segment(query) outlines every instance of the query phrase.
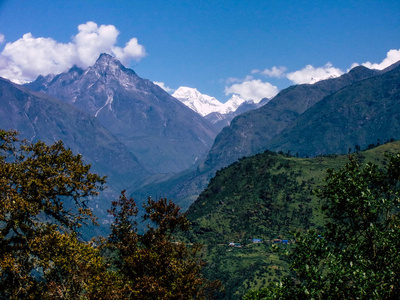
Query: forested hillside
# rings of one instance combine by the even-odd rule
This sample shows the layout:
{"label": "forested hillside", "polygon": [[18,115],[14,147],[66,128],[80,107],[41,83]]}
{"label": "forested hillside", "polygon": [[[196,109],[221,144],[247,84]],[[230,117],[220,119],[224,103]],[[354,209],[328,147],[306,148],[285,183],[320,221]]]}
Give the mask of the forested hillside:
{"label": "forested hillside", "polygon": [[[291,233],[314,228],[322,229],[325,222],[321,211],[322,201],[311,192],[324,184],[327,168],[339,169],[349,161],[347,155],[333,155],[310,158],[299,158],[267,151],[261,154],[241,159],[237,162],[219,171],[199,197],[188,210],[188,218],[192,224],[192,228],[187,237],[191,242],[199,242],[205,245],[204,256],[207,263],[204,272],[209,279],[219,279],[225,284],[226,294],[220,299],[239,299],[250,289],[258,288],[278,279],[283,274],[287,274],[289,268],[285,258],[271,251],[271,245],[278,242],[281,247],[287,250],[292,249],[294,240]],[[372,162],[382,165],[384,158],[383,153],[394,153],[400,151],[400,142],[393,142],[365,151],[352,154],[362,162]],[[253,243],[253,239],[261,239],[263,243]],[[288,244],[283,245],[279,240],[288,240]],[[228,243],[237,243],[236,248]]]}

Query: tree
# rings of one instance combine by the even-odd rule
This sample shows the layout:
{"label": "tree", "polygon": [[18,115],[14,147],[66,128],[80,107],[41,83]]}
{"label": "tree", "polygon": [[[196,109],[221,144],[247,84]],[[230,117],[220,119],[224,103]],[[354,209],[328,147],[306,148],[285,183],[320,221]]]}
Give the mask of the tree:
{"label": "tree", "polygon": [[180,230],[186,231],[190,227],[185,215],[181,213],[179,207],[166,199],[155,201],[150,198],[144,206],[146,212],[143,218],[152,222],[156,227],[148,225],[147,230],[144,234],[138,234],[135,221],[138,211],[134,200],[126,197],[123,191],[120,200],[112,202],[112,207],[108,212],[115,217],[111,227],[112,232],[104,248],[113,253],[111,265],[115,267],[121,279],[119,287],[127,298],[138,299],[207,299],[219,287],[217,282],[209,283],[202,277],[201,270],[202,262],[198,259],[197,254],[200,249],[200,245],[187,245],[182,242],[174,241],[173,234]]}
{"label": "tree", "polygon": [[98,238],[90,242],[80,240],[77,229],[90,222],[95,223],[95,218],[87,205],[88,197],[97,195],[103,188],[106,179],[90,172],[90,165],[84,164],[80,155],[73,155],[70,149],[65,149],[61,141],[49,146],[40,141],[34,144],[24,141],[19,141],[17,133],[0,130],[0,299],[205,299],[219,284],[207,282],[201,275],[202,261],[197,257],[200,245],[189,245],[174,241],[173,234],[179,230],[187,230],[189,225],[185,215],[181,213],[179,207],[166,199],[155,201],[149,198],[145,208],[144,219],[153,223],[156,227],[149,226],[144,234],[137,234],[136,221],[138,210],[133,199],[128,199],[123,192],[119,200],[113,202],[109,212],[115,219],[108,239]]}
{"label": "tree", "polygon": [[[93,259],[98,255],[94,249],[90,250],[89,245],[78,241],[75,232],[82,224],[96,221],[87,205],[87,198],[98,194],[105,182],[104,178],[90,172],[90,165],[85,165],[80,155],[73,155],[71,150],[65,149],[61,141],[49,146],[40,141],[34,144],[26,141],[20,141],[16,132],[0,130],[0,298],[18,299],[45,298],[49,285],[60,287],[68,276],[57,277],[58,272],[66,269],[68,264],[80,265],[78,261],[71,258],[68,252],[72,245],[76,246],[72,252],[76,253],[76,249],[80,248],[90,252]],[[86,287],[77,285],[78,290]]]}
{"label": "tree", "polygon": [[244,299],[400,299],[400,293],[400,219],[400,154],[387,156],[386,165],[382,168],[370,163],[362,166],[353,155],[348,164],[338,171],[328,170],[325,185],[315,193],[326,202],[322,208],[326,215],[326,223],[325,230],[321,232],[311,230],[306,234],[295,233],[296,243],[296,248],[290,256],[293,277],[286,277],[277,285],[272,285],[262,290],[249,293]]}

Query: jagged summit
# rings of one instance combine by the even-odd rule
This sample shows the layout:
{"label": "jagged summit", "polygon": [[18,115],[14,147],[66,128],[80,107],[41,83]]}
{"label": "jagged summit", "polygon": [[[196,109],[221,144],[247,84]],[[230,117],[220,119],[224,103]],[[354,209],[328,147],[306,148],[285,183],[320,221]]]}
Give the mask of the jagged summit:
{"label": "jagged summit", "polygon": [[116,75],[120,75],[122,70],[123,73],[129,73],[129,75],[136,75],[136,74],[133,70],[125,68],[118,59],[117,59],[109,54],[105,53],[101,53],[99,57],[95,63],[92,68],[96,70],[101,73],[109,75],[111,74]]}
{"label": "jagged summit", "polygon": [[222,103],[215,98],[201,93],[195,88],[185,87],[180,87],[171,95],[176,98],[193,110],[203,116],[206,116],[212,113],[227,114],[236,111],[240,105],[244,103],[245,100],[236,95],[235,95],[225,103]]}
{"label": "jagged summit", "polygon": [[188,87],[180,87],[171,95],[176,98],[193,110],[203,116],[205,116],[213,112],[218,111],[222,104],[216,98],[200,93],[197,89]]}
{"label": "jagged summit", "polygon": [[204,156],[211,146],[217,132],[213,125],[149,80],[140,78],[133,70],[126,68],[115,58],[103,52],[99,57],[95,64],[83,71],[73,70],[57,75],[50,83],[34,82],[27,87],[47,93],[73,105],[95,117],[113,134],[127,145],[128,149],[150,170],[163,173],[172,172],[178,172],[192,166],[194,162]]}

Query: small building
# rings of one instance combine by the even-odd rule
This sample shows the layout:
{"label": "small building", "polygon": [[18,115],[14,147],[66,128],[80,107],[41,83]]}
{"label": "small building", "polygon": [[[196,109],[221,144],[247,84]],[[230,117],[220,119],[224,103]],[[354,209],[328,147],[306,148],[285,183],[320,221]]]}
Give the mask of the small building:
{"label": "small building", "polygon": [[262,239],[257,238],[253,238],[252,241],[254,243],[262,243]]}

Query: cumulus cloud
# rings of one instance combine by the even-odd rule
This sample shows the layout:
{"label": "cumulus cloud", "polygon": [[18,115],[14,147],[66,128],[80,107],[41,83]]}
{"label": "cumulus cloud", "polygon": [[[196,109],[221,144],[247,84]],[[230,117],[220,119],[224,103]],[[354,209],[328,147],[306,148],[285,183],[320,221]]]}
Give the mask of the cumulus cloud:
{"label": "cumulus cloud", "polygon": [[55,74],[63,72],[75,64],[84,68],[94,64],[100,54],[104,52],[113,55],[124,64],[128,63],[132,59],[138,61],[146,55],[145,48],[139,44],[136,38],[132,38],[123,48],[116,46],[117,38],[119,31],[112,25],[103,25],[99,26],[93,22],[88,22],[78,26],[78,33],[70,43],[60,43],[51,38],[46,38],[42,37],[36,38],[30,33],[24,34],[22,38],[14,42],[7,43],[0,55],[0,76],[16,81],[27,80],[33,80],[39,75]]}
{"label": "cumulus cloud", "polygon": [[282,78],[287,70],[287,68],[283,66],[279,66],[279,67],[274,66],[270,69],[264,69],[263,71],[257,70],[252,70],[251,74],[259,73],[268,77]]}
{"label": "cumulus cloud", "polygon": [[339,69],[333,67],[331,63],[327,63],[325,66],[316,68],[311,65],[308,65],[302,69],[294,72],[288,73],[286,76],[287,78],[296,84],[300,84],[309,83],[309,84],[317,82],[321,80],[337,77],[342,75],[344,72]]}
{"label": "cumulus cloud", "polygon": [[272,85],[267,82],[263,82],[258,79],[252,79],[254,80],[245,81],[241,83],[234,84],[228,87],[225,87],[225,95],[235,94],[246,100],[252,100],[258,102],[263,98],[271,98],[275,96],[279,91],[277,87]]}
{"label": "cumulus cloud", "polygon": [[125,46],[124,48],[117,47],[113,47],[113,49],[112,50],[118,60],[119,60],[124,64],[128,63],[130,59],[133,59],[138,60],[146,56],[145,47],[139,44],[137,39],[136,38],[132,38]]}
{"label": "cumulus cloud", "polygon": [[[397,49],[393,49],[389,51],[388,51],[385,59],[380,63],[376,63],[366,62],[361,64],[366,67],[371,69],[375,69],[382,70],[386,68],[400,60],[400,49],[396,50]],[[354,63],[352,67],[358,65]]]}
{"label": "cumulus cloud", "polygon": [[154,81],[153,83],[157,85],[167,92],[170,93],[174,92],[175,90],[170,88],[166,86],[164,82],[158,82]]}

